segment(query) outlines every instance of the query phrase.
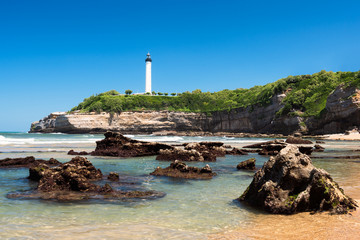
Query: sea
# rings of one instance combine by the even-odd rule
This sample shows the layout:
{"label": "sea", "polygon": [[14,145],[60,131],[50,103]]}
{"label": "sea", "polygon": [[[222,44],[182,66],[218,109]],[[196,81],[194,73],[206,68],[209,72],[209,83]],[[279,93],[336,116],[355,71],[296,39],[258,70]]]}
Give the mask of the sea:
{"label": "sea", "polygon": [[[154,156],[130,158],[85,156],[105,175],[112,171],[120,174],[120,183],[113,183],[113,187],[131,190],[154,190],[166,193],[164,197],[154,199],[102,201],[98,199],[78,202],[64,202],[34,199],[11,199],[6,197],[8,193],[14,193],[33,189],[37,185],[28,180],[29,170],[25,168],[14,168],[0,169],[0,239],[193,239],[360,239],[360,219],[359,210],[347,215],[331,215],[327,213],[301,213],[293,215],[272,215],[245,205],[236,200],[244,191],[252,180],[255,171],[237,171],[236,166],[239,162],[253,157],[256,158],[256,167],[260,169],[268,157],[255,154],[241,156],[228,156],[217,158],[217,162],[192,162],[187,164],[199,167],[209,164],[218,175],[211,180],[192,180],[153,176],[148,175],[158,167],[167,167],[171,163],[164,161],[157,161]],[[49,134],[14,132],[0,132],[0,159],[33,156],[40,159],[54,158],[65,163],[75,156],[66,155],[71,148],[77,151],[92,151],[96,146],[96,141],[103,139],[104,135],[88,134],[80,134],[74,135],[57,133]],[[313,164],[328,171],[348,195],[360,202],[360,159],[348,159],[341,156],[360,155],[360,141],[326,141],[322,145],[327,149],[321,153],[313,153]],[[271,140],[263,138],[196,137],[137,135],[126,136],[139,140],[172,144],[179,144],[187,142],[220,141],[227,145],[239,147],[246,145]],[[334,156],[341,158],[330,158]]]}

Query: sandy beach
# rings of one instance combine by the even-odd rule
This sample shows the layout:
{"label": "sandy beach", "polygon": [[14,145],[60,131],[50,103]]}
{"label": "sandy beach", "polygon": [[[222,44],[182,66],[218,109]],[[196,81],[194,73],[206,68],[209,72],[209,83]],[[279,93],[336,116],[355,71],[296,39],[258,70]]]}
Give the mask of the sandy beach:
{"label": "sandy beach", "polygon": [[322,138],[322,139],[327,140],[338,140],[355,141],[359,141],[360,139],[360,133],[358,131],[354,130],[346,134],[336,134],[324,135]]}

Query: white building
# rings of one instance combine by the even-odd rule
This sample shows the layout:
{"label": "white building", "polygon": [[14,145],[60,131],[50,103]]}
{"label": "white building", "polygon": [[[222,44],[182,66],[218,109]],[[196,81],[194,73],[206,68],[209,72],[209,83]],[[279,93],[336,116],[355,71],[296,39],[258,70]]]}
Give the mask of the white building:
{"label": "white building", "polygon": [[146,82],[145,88],[145,92],[147,93],[151,93],[151,68],[152,60],[149,52],[147,55],[147,58],[145,60],[146,65],[146,69],[145,84]]}

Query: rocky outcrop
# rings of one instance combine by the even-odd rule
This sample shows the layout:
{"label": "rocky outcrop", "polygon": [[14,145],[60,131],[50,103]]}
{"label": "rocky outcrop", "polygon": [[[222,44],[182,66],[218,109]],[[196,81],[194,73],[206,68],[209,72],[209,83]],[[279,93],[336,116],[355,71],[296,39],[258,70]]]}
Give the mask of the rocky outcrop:
{"label": "rocky outcrop", "polygon": [[151,175],[158,176],[165,176],[178,178],[195,179],[210,179],[214,176],[216,176],[216,173],[212,171],[212,170],[209,165],[206,165],[206,166],[202,168],[194,167],[189,166],[184,163],[180,161],[177,160],[172,163],[171,163],[169,167],[165,168],[163,168],[157,167],[154,172],[150,173]]}
{"label": "rocky outcrop", "polygon": [[221,157],[225,156],[226,152],[226,150],[223,146],[223,143],[221,142],[200,142],[198,143],[184,143],[183,145],[185,150],[195,150],[201,153],[202,154],[210,155],[214,155],[216,157]]}
{"label": "rocky outcrop", "polygon": [[103,156],[126,157],[130,157],[145,156],[158,155],[160,152],[160,150],[173,149],[173,147],[169,145],[165,144],[150,142],[146,142],[134,140],[126,137],[119,133],[113,132],[108,132],[103,135],[105,135],[105,139],[96,142],[96,149],[90,155],[97,156]]}
{"label": "rocky outcrop", "polygon": [[70,155],[88,155],[91,154],[85,151],[77,152],[72,149],[70,150],[69,150],[67,154]]}
{"label": "rocky outcrop", "polygon": [[140,111],[116,113],[83,113],[75,112],[70,114],[61,112],[53,113],[46,117],[36,122],[32,123],[30,132],[52,132],[75,133],[103,133],[107,131],[114,131],[123,133],[138,134],[144,134],[156,133],[161,135],[169,133],[174,134],[178,133],[185,134],[207,134],[223,132],[226,133],[249,133],[280,134],[289,135],[296,132],[311,134],[343,133],[350,128],[356,127],[360,127],[360,90],[353,87],[344,88],[341,84],[327,99],[326,107],[322,112],[320,117],[314,117],[308,118],[297,116],[277,116],[277,112],[284,107],[283,100],[286,96],[285,94],[274,95],[271,99],[269,104],[265,105],[258,104],[245,107],[213,112],[211,114],[161,111]]}
{"label": "rocky outcrop", "polygon": [[313,142],[312,141],[303,139],[299,137],[295,137],[291,136],[287,138],[285,142],[291,144],[313,144]]}
{"label": "rocky outcrop", "polygon": [[346,213],[351,210],[355,210],[357,206],[356,202],[352,199],[345,195],[343,191],[325,170],[316,168],[312,164],[311,159],[306,155],[301,153],[295,145],[288,145],[275,157],[271,157],[255,175],[250,185],[241,196],[238,200],[243,201],[272,213],[279,214],[292,214],[297,212],[312,211],[330,211],[334,213]]}
{"label": "rocky outcrop", "polygon": [[343,133],[347,130],[360,126],[360,90],[354,87],[349,87],[345,88],[342,84],[335,89],[333,93],[328,96],[325,109],[322,114],[320,118],[310,118],[305,122],[308,128],[308,132],[312,134],[322,134],[339,133]]}
{"label": "rocky outcrop", "polygon": [[235,148],[233,148],[230,150],[226,150],[226,154],[229,155],[248,155],[248,152],[246,150],[240,149],[233,147]]}
{"label": "rocky outcrop", "polygon": [[95,168],[90,161],[83,157],[77,156],[70,161],[59,166],[51,168],[43,163],[29,169],[29,179],[39,182],[36,190],[32,190],[27,192],[23,192],[11,193],[6,196],[9,198],[30,198],[51,199],[65,201],[86,200],[95,198],[96,199],[113,199],[136,198],[145,198],[157,196],[164,196],[163,193],[152,191],[126,191],[126,192],[113,189],[107,182],[104,186],[100,186],[94,183],[95,180],[102,180],[103,176],[101,171]]}
{"label": "rocky outcrop", "polygon": [[161,150],[158,155],[156,159],[159,160],[173,161],[177,160],[184,161],[216,161],[216,157],[224,157],[227,152],[223,146],[223,142],[199,142],[197,143],[183,143],[184,149],[178,148]]}
{"label": "rocky outcrop", "polygon": [[[257,152],[260,155],[266,155],[273,156],[277,155],[280,151],[282,149],[286,147],[290,143],[287,143],[282,140],[275,139],[275,140],[264,142],[254,144],[250,145],[244,146],[244,148],[261,148],[261,150]],[[314,150],[313,146],[298,146],[300,152],[306,154],[310,155],[313,151]],[[304,142],[302,139],[294,138],[296,139],[292,142]]]}
{"label": "rocky outcrop", "polygon": [[161,150],[160,149],[159,154],[156,158],[156,160],[173,161],[177,160],[184,161],[201,161],[199,162],[206,161],[216,161],[216,156],[209,153],[201,153],[198,151],[193,149],[191,150],[186,150],[178,148],[173,148],[175,149],[169,149]]}
{"label": "rocky outcrop", "polygon": [[251,158],[249,159],[241,162],[237,165],[237,169],[239,170],[243,169],[250,170],[255,170],[255,166],[256,160],[255,158]]}
{"label": "rocky outcrop", "polygon": [[208,129],[207,122],[207,117],[205,114],[197,113],[172,112],[166,111],[139,111],[139,112],[105,113],[74,113],[70,114],[64,113],[53,113],[46,117],[36,122],[32,123],[30,132],[51,132],[74,133],[103,133],[110,131],[133,134],[140,133],[149,133],[163,131],[203,131],[204,129]]}
{"label": "rocky outcrop", "polygon": [[40,165],[41,164],[48,166],[54,166],[62,164],[57,160],[53,158],[48,159],[50,160],[36,159],[32,156],[27,156],[29,157],[21,158],[8,158],[0,160],[0,168],[24,168],[24,167],[28,168]]}

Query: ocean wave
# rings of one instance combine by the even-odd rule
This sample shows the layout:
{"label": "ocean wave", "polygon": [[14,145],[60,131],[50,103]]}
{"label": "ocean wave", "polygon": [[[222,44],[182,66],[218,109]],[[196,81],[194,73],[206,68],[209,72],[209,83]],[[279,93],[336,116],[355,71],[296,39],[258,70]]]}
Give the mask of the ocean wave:
{"label": "ocean wave", "polygon": [[134,137],[134,139],[141,141],[156,142],[179,142],[183,140],[183,138],[179,136],[152,136],[148,138],[141,137],[139,138]]}
{"label": "ocean wave", "polygon": [[63,144],[90,143],[94,143],[99,140],[101,140],[98,138],[93,138],[79,139],[61,138],[57,139],[51,138],[11,138],[0,135],[0,145],[36,145],[57,144]]}

